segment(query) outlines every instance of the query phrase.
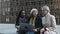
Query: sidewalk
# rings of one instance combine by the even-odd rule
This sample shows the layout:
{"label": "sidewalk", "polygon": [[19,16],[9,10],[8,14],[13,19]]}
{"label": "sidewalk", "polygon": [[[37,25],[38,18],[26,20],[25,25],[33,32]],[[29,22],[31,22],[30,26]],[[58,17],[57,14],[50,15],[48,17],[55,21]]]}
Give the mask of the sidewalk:
{"label": "sidewalk", "polygon": [[9,34],[16,34],[16,32],[15,25],[13,24],[0,24],[0,33]]}
{"label": "sidewalk", "polygon": [[57,25],[57,29],[56,30],[58,34],[60,34],[60,25]]}
{"label": "sidewalk", "polygon": [[[14,24],[0,24],[0,33],[7,34],[16,34],[16,29]],[[57,25],[57,29],[55,30],[59,33],[58,34],[60,33],[60,25]]]}

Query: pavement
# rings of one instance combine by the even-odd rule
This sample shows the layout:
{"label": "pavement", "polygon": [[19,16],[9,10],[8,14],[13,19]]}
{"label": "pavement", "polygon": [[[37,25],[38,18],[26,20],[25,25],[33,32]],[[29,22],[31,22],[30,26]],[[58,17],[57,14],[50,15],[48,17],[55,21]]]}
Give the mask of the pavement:
{"label": "pavement", "polygon": [[[17,34],[16,31],[15,25],[13,24],[0,24],[0,34]],[[55,30],[59,33],[58,34],[60,33],[60,25],[57,25],[57,29]]]}
{"label": "pavement", "polygon": [[0,34],[17,34],[16,31],[15,25],[13,24],[0,24]]}

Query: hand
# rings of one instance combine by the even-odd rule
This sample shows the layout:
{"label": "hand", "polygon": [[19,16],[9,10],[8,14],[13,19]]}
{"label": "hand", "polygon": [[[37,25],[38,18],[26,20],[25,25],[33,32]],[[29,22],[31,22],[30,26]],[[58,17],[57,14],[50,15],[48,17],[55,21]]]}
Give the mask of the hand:
{"label": "hand", "polygon": [[37,29],[33,29],[34,32],[37,32]]}
{"label": "hand", "polygon": [[21,27],[19,26],[14,26],[18,29]]}

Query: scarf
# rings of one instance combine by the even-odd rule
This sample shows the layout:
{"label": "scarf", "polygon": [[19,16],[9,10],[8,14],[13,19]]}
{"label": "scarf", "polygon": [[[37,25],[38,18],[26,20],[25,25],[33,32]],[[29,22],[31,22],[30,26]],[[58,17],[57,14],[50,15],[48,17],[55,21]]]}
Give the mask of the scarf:
{"label": "scarf", "polygon": [[35,23],[36,17],[32,18],[31,18],[29,22],[29,24],[31,24],[35,29]]}

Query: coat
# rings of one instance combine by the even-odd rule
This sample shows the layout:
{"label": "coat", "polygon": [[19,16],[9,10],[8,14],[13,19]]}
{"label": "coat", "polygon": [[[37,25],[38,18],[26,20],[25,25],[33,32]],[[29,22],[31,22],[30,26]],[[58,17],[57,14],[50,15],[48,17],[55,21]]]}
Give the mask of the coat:
{"label": "coat", "polygon": [[50,33],[51,31],[55,32],[56,27],[56,23],[55,16],[54,16],[49,13],[45,16],[43,17],[42,18],[42,25],[49,29]]}
{"label": "coat", "polygon": [[[43,28],[42,23],[42,19],[41,18],[43,17],[38,15],[36,18],[35,23],[35,29],[38,29],[36,30],[40,32],[40,29]],[[28,22],[30,21],[31,17],[29,17]]]}
{"label": "coat", "polygon": [[16,24],[15,25],[19,26],[21,22],[22,23],[27,23],[27,20],[24,16],[23,18],[19,17],[16,21]]}

